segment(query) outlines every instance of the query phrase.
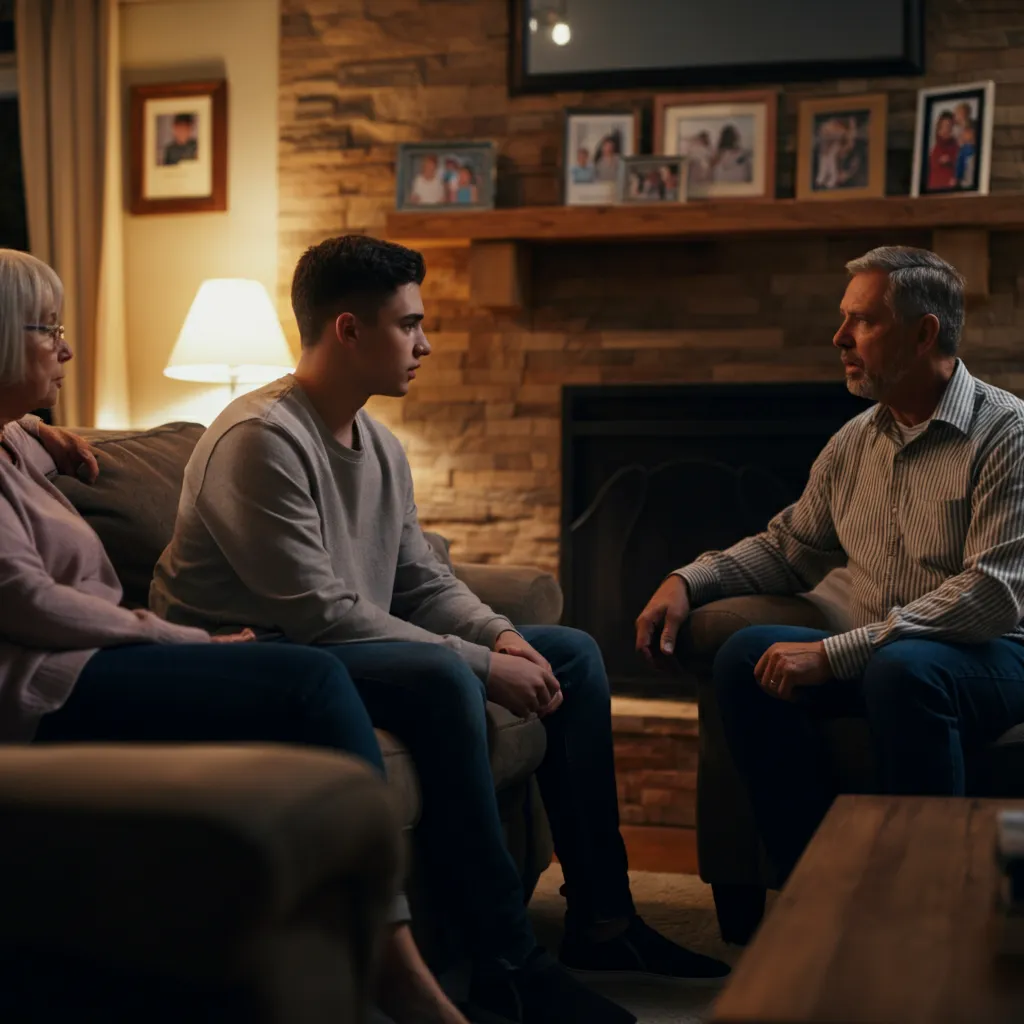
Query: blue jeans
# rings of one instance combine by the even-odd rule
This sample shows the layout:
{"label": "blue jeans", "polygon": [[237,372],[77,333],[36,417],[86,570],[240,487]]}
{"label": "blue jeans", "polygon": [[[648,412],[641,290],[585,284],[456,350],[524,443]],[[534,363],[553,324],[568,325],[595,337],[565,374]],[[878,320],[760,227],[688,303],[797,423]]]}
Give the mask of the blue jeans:
{"label": "blue jeans", "polygon": [[754,667],[767,649],[776,642],[814,642],[829,635],[812,629],[777,626],[754,626],[736,632],[718,651],[713,670],[716,697],[728,746],[748,790],[757,827],[780,878],[784,883],[837,793],[814,720],[824,717],[866,717],[881,788],[884,793],[911,795],[964,795],[966,788],[965,761],[1024,719],[1024,645],[1000,638],[977,646],[921,640],[896,641],[874,653],[860,682],[835,681],[798,690],[798,699],[790,703],[765,694],[753,676]]}
{"label": "blue jeans", "polygon": [[179,645],[145,644],[99,650],[86,664],[64,707],[43,717],[34,742],[144,742],[163,743],[274,742],[313,746],[351,753],[383,772],[383,760],[371,720],[344,666],[324,650],[267,643]]}
{"label": "blue jeans", "polygon": [[[325,646],[346,666],[375,724],[399,737],[411,749],[424,797],[418,837],[435,884],[443,885],[451,912],[479,958],[521,963],[537,945],[527,915],[521,877],[505,844],[490,765],[484,684],[457,654],[433,643],[385,642]],[[589,635],[571,628],[521,627],[521,634],[549,661],[565,695],[562,707],[543,721],[547,734],[547,754],[537,776],[566,883],[567,923],[576,927],[633,913],[624,845],[620,835],[612,742],[609,687],[599,647]]]}

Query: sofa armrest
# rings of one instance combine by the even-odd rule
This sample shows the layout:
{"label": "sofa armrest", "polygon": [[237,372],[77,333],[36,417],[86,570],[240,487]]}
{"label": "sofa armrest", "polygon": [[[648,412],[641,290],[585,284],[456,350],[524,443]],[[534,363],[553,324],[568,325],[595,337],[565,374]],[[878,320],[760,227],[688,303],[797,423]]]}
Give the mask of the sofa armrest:
{"label": "sofa armrest", "polygon": [[546,625],[558,623],[562,613],[563,597],[560,586],[553,575],[532,567],[504,566],[464,563],[455,563],[452,568],[455,575],[465,583],[480,600],[518,625]]}
{"label": "sofa armrest", "polygon": [[779,625],[800,626],[824,630],[829,628],[826,616],[818,605],[804,597],[791,597],[756,595],[729,598],[711,602],[694,610],[680,633],[680,655],[699,663],[709,663],[722,645],[734,632],[752,625]]}
{"label": "sofa armrest", "polygon": [[67,746],[0,749],[0,858],[0,876],[6,879],[0,925],[0,944],[81,956],[91,961],[206,978],[238,968],[275,929],[315,927],[333,935],[351,929],[365,935],[384,923],[402,868],[401,822],[383,781],[354,758],[281,746]]}

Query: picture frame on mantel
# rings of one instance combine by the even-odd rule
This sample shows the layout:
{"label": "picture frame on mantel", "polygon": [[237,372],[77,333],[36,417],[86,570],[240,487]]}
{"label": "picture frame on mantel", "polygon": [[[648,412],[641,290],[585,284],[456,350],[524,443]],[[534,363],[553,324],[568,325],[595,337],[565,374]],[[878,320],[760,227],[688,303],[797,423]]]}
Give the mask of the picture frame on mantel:
{"label": "picture frame on mantel", "polygon": [[227,211],[228,206],[227,173],[228,161],[227,80],[166,83],[132,87],[130,97],[129,159],[130,163],[130,212],[136,215]]}
{"label": "picture frame on mantel", "polygon": [[688,171],[686,195],[688,199],[773,199],[775,195],[776,171],[776,132],[778,97],[777,89],[718,93],[693,93],[656,96],[654,107],[654,152],[659,155],[678,155],[686,158]]}
{"label": "picture frame on mantel", "polygon": [[626,108],[600,110],[572,109],[566,111],[563,166],[564,205],[606,205],[615,203],[618,198],[622,161],[637,154],[639,148],[640,114],[638,109]]}
{"label": "picture frame on mantel", "polygon": [[439,140],[434,142],[408,143],[399,145],[396,163],[396,210],[425,210],[463,211],[492,209],[495,204],[496,172],[496,148],[493,142]]}
{"label": "picture frame on mantel", "polygon": [[995,99],[995,82],[990,80],[920,89],[918,99],[911,194],[916,196],[988,195],[990,182]]}
{"label": "picture frame on mantel", "polygon": [[799,105],[796,198],[800,200],[832,200],[876,198],[885,196],[888,95],[883,93],[855,96],[833,96],[801,100]]}

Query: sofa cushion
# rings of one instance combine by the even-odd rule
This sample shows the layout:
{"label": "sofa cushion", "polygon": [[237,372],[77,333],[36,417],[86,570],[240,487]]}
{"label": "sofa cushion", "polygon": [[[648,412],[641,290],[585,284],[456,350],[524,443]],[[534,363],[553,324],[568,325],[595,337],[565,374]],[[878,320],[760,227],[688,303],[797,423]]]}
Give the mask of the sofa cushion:
{"label": "sofa cushion", "polygon": [[[491,766],[496,790],[500,793],[529,777],[542,762],[546,749],[546,731],[538,718],[521,719],[503,707],[489,702],[486,707]],[[387,780],[397,792],[401,820],[408,829],[416,825],[421,807],[421,793],[417,774],[411,755],[403,743],[393,735],[377,729],[377,736],[383,753]]]}
{"label": "sofa cushion", "polygon": [[383,755],[386,779],[396,796],[399,810],[399,817],[405,828],[413,828],[419,820],[421,806],[421,797],[418,778],[410,753],[406,746],[392,734],[377,728],[376,735]]}
{"label": "sofa cushion", "polygon": [[496,789],[500,791],[525,779],[540,766],[546,751],[546,730],[536,715],[523,720],[512,712],[489,701],[486,708],[492,772],[494,776]]}
{"label": "sofa cushion", "polygon": [[154,566],[172,536],[184,471],[188,460],[204,429],[201,424],[177,422],[146,431],[118,433],[81,431],[94,445],[101,473],[95,484],[89,485],[71,476],[58,476],[54,482],[99,535],[121,582],[126,607],[146,607]]}

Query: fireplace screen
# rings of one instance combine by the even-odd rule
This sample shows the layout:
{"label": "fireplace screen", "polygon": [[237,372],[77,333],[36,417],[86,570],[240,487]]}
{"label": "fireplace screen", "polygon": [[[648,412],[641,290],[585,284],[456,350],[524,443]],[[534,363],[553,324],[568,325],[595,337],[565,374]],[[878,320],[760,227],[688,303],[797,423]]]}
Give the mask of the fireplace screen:
{"label": "fireplace screen", "polygon": [[566,603],[563,621],[593,634],[602,646],[614,692],[666,696],[693,696],[693,680],[660,675],[649,669],[634,652],[634,620],[663,577],[706,550],[723,548],[764,528],[770,517],[800,496],[811,466],[831,434],[868,404],[848,394],[843,384],[820,384],[740,385],[572,386],[563,391],[563,457],[561,577]]}

